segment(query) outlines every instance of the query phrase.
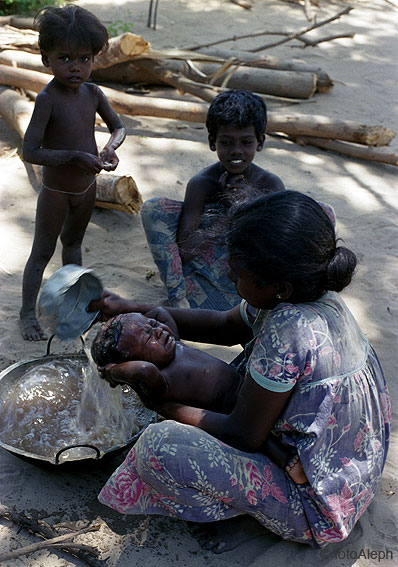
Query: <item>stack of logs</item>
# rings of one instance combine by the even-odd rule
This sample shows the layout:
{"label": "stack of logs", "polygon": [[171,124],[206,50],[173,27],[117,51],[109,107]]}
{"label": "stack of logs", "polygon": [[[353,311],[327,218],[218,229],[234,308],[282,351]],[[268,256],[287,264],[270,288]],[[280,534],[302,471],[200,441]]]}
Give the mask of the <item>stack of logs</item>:
{"label": "stack of logs", "polygon": [[[116,112],[121,114],[149,116],[204,123],[209,103],[218,93],[228,88],[251,90],[267,98],[280,97],[296,101],[308,99],[316,93],[321,94],[333,88],[333,82],[323,69],[315,69],[303,63],[282,60],[272,56],[262,56],[248,52],[235,52],[214,48],[203,48],[199,51],[187,50],[155,50],[140,36],[127,33],[110,39],[108,51],[95,57],[93,72],[93,81],[133,85],[138,83],[171,85],[181,93],[189,93],[206,102],[192,102],[131,94],[108,87],[101,87]],[[297,114],[288,115],[271,111],[268,118],[267,134],[282,134],[302,145],[309,144],[356,158],[398,165],[398,155],[380,147],[390,144],[396,133],[379,125],[369,126],[352,121],[331,119],[325,116]],[[27,97],[17,93],[14,89],[20,89],[32,99],[51,79],[49,72],[42,64],[37,42],[37,32],[6,25],[0,28],[0,97],[0,114],[23,136],[30,118],[33,104]],[[139,193],[131,177],[134,187],[128,208],[139,211],[140,199]]]}

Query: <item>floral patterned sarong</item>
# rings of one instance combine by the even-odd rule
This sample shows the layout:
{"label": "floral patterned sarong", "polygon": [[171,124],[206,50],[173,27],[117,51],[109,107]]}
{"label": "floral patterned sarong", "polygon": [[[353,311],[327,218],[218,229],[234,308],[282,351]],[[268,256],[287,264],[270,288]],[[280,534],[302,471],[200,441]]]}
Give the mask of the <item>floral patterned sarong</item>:
{"label": "floral patterned sarong", "polygon": [[[182,264],[176,239],[178,225],[183,203],[166,198],[153,198],[144,203],[141,210],[141,216],[148,243],[162,280],[166,287],[170,305],[208,309],[227,310],[239,304],[240,298],[236,292],[235,287],[228,277],[227,249],[224,243],[214,243],[208,246],[205,252],[196,256],[186,264]],[[213,211],[217,206],[221,213],[222,206],[208,205]]]}

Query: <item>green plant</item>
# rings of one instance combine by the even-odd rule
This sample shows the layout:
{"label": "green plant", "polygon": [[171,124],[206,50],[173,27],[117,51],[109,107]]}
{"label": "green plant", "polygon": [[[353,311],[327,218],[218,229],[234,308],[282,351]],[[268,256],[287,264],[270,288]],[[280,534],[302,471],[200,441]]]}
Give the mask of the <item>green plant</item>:
{"label": "green plant", "polygon": [[62,0],[0,0],[0,15],[16,15],[33,16],[42,8],[49,5],[60,5]]}
{"label": "green plant", "polygon": [[123,34],[123,33],[132,32],[132,29],[134,26],[132,22],[126,22],[122,20],[115,20],[111,22],[111,23],[107,28],[110,37],[115,37],[115,36]]}

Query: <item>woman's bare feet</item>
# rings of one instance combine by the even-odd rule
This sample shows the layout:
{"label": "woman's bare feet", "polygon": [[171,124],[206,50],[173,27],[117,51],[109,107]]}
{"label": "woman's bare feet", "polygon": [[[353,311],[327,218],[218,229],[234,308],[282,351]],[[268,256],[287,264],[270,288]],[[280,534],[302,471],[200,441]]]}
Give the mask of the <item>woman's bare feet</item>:
{"label": "woman's bare feet", "polygon": [[306,476],[301,462],[298,455],[295,455],[289,462],[286,466],[285,470],[295,483],[300,485],[305,483],[309,481]]}
{"label": "woman's bare feet", "polygon": [[47,336],[41,328],[35,315],[30,313],[26,315],[20,314],[19,324],[22,335],[25,340],[34,341],[46,340]]}

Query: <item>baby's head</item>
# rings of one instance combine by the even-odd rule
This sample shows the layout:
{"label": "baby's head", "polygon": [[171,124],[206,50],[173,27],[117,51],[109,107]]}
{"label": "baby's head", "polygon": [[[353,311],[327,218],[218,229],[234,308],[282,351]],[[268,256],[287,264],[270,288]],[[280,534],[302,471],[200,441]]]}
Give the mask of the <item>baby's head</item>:
{"label": "baby's head", "polygon": [[208,110],[206,122],[210,143],[216,140],[219,127],[233,125],[239,128],[244,128],[253,126],[258,141],[263,143],[263,138],[266,130],[267,120],[267,112],[266,105],[263,99],[257,95],[249,91],[237,90],[230,90],[220,94],[212,101]]}
{"label": "baby's head", "polygon": [[88,11],[78,6],[69,4],[64,7],[59,7],[49,6],[42,9],[35,17],[35,26],[39,33],[39,46],[40,50],[48,53],[53,50],[59,45],[66,45],[75,50],[85,46],[90,49],[93,56],[106,49],[108,44],[108,34],[107,30],[95,15]]}
{"label": "baby's head", "polygon": [[93,342],[91,352],[95,362],[99,367],[111,363],[120,363],[128,361],[139,360],[151,362],[161,369],[168,365],[175,356],[176,340],[172,332],[168,326],[138,313],[129,313],[116,316],[102,325]]}

